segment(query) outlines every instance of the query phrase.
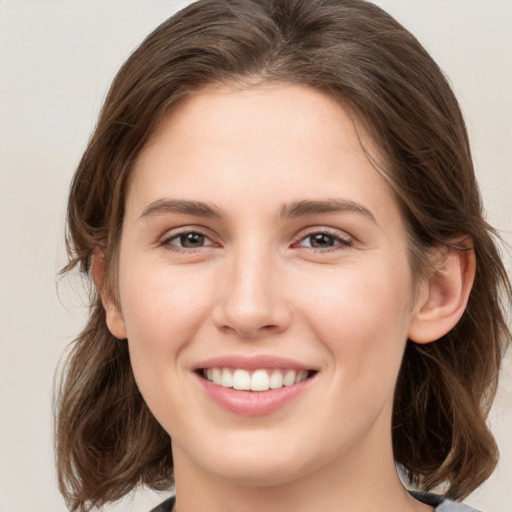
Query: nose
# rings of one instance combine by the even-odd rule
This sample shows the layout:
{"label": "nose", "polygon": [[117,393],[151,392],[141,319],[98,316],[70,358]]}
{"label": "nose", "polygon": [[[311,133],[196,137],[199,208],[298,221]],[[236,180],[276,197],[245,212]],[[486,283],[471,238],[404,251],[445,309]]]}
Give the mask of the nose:
{"label": "nose", "polygon": [[234,334],[244,339],[251,339],[282,332],[287,329],[291,321],[292,314],[290,301],[286,299],[284,287],[274,258],[269,254],[261,253],[257,254],[253,253],[249,255],[240,254],[234,257],[221,281],[219,288],[219,298],[213,312],[213,320],[216,326],[224,332]]}

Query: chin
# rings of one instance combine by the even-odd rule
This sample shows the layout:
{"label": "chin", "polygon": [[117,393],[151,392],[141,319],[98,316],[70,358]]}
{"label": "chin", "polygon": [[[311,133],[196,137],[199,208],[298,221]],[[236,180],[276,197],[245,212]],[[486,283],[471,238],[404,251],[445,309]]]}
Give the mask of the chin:
{"label": "chin", "polygon": [[274,457],[269,460],[254,459],[249,462],[237,460],[223,461],[222,464],[217,464],[210,470],[216,473],[221,479],[229,481],[239,486],[252,487],[271,487],[280,486],[298,480],[307,473],[306,468],[301,467],[297,467],[297,461],[287,460],[276,460]]}
{"label": "chin", "polygon": [[243,443],[231,443],[228,450],[226,440],[219,444],[217,449],[197,452],[195,457],[190,453],[191,459],[195,459],[197,465],[202,466],[202,470],[220,479],[238,485],[250,487],[270,487],[282,485],[299,479],[311,470],[313,462],[304,450],[295,443],[263,443],[261,439],[256,440],[252,442],[248,439]]}

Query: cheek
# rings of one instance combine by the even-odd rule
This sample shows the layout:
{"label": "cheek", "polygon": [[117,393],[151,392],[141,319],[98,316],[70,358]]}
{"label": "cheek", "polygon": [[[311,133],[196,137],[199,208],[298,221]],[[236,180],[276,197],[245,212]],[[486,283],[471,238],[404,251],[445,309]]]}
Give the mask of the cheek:
{"label": "cheek", "polygon": [[131,362],[136,380],[149,405],[162,394],[163,388],[176,385],[176,380],[182,378],[181,359],[183,351],[192,340],[208,315],[210,300],[205,286],[201,291],[197,287],[198,281],[192,279],[185,273],[172,272],[169,268],[157,266],[148,271],[139,272],[134,265],[120,282],[121,305],[126,326]]}
{"label": "cheek", "polygon": [[375,328],[380,329],[394,328],[406,322],[410,307],[411,287],[409,273],[399,270],[400,264],[394,265],[368,265],[335,269],[328,273],[303,276],[301,289],[294,292],[300,297],[301,307],[305,310],[309,309],[314,316],[322,319],[323,325],[335,335],[355,328],[357,331]]}
{"label": "cheek", "polygon": [[404,265],[367,265],[363,268],[346,268],[320,279],[312,280],[308,283],[309,295],[308,303],[303,303],[302,308],[309,317],[309,323],[314,326],[316,339],[322,340],[335,364],[342,368],[341,378],[348,380],[355,378],[370,379],[379,375],[387,379],[395,376],[399,368],[408,330],[411,289],[409,272],[400,269],[408,269],[404,258]]}
{"label": "cheek", "polygon": [[175,392],[176,389],[182,389],[186,376],[183,370],[183,354],[196,335],[208,314],[210,300],[206,292],[197,289],[197,283],[186,275],[161,268],[150,271],[138,272],[133,266],[126,279],[121,279],[120,286],[121,304],[127,332],[131,364],[137,385],[149,408],[169,432],[173,424],[167,425],[165,422],[187,407],[187,396]]}
{"label": "cheek", "polygon": [[[138,271],[134,269],[127,273],[127,279],[121,279],[120,287],[121,305],[129,337],[135,340],[143,340],[150,346],[159,344],[163,336],[167,343],[172,342],[172,337],[181,338],[194,328],[195,321],[202,313],[207,304],[207,299],[203,289],[198,291],[197,282],[189,279],[186,273],[173,272],[163,266],[163,268],[153,268],[148,271]],[[175,334],[169,339],[170,332]]]}

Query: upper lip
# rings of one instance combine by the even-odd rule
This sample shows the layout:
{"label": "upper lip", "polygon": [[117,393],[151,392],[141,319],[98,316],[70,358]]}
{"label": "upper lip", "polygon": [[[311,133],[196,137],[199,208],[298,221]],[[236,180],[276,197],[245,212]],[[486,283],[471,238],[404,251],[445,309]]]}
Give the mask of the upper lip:
{"label": "upper lip", "polygon": [[224,355],[211,358],[202,361],[195,365],[195,370],[210,368],[227,368],[244,369],[249,371],[259,369],[284,369],[307,370],[314,370],[311,365],[307,365],[292,359],[275,355],[255,355],[249,356],[230,354],[232,355]]}

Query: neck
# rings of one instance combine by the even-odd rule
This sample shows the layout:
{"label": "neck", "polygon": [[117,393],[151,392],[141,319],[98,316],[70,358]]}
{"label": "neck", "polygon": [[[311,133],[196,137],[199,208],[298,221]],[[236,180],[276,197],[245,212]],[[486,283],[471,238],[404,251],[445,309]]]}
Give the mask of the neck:
{"label": "neck", "polygon": [[324,512],[364,512],[377,509],[381,512],[423,512],[432,511],[431,507],[422,504],[413,499],[404,488],[396,472],[390,442],[386,444],[386,449],[376,453],[371,447],[376,445],[368,442],[368,450],[363,451],[360,446],[357,454],[346,453],[343,457],[334,458],[322,467],[303,472],[292,479],[271,485],[255,481],[249,482],[228,480],[204,471],[192,463],[177,447],[173,447],[177,495],[176,512],[200,512],[205,510],[205,502],[209,512],[281,512],[286,509],[296,512],[310,512],[315,509]]}

